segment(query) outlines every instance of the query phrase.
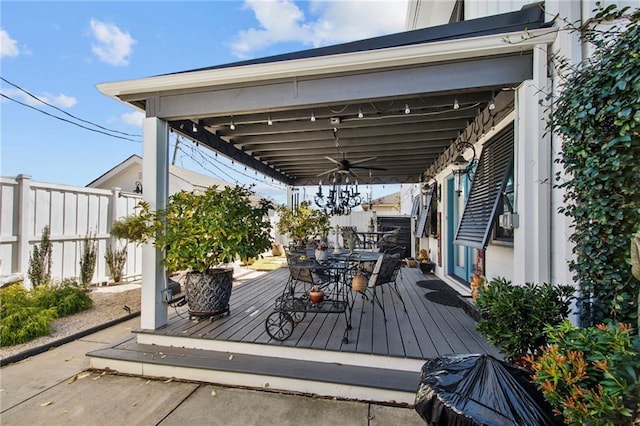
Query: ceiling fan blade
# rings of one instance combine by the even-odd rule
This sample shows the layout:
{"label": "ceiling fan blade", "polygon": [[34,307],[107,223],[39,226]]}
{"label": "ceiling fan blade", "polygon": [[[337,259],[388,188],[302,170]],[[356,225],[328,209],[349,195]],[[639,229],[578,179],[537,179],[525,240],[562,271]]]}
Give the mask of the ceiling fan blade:
{"label": "ceiling fan blade", "polygon": [[354,165],[366,162],[375,160],[379,157],[371,157],[363,159],[354,161],[350,161],[350,165]]}
{"label": "ceiling fan blade", "polygon": [[323,157],[330,161],[336,164],[340,164],[340,161],[339,161],[327,156]]}
{"label": "ceiling fan blade", "polygon": [[321,173],[316,176],[319,177],[332,173],[333,172],[339,171],[338,172],[342,169],[340,167],[336,167],[336,168],[331,169]]}
{"label": "ceiling fan blade", "polygon": [[351,166],[351,168],[361,169],[374,170],[378,170],[385,171],[389,169],[379,167],[367,166]]}

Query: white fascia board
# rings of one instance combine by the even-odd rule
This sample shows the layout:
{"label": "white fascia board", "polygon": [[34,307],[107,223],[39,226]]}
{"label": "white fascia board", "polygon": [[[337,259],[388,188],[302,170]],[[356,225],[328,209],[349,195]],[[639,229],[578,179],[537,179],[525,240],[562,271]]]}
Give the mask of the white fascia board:
{"label": "white fascia board", "polygon": [[398,47],[293,60],[191,72],[98,84],[97,89],[105,95],[116,98],[122,96],[146,93],[220,86],[235,84],[263,82],[277,79],[316,76],[346,72],[369,71],[382,68],[398,67],[521,52],[532,50],[536,45],[554,42],[558,28],[545,28],[524,32],[517,32]]}

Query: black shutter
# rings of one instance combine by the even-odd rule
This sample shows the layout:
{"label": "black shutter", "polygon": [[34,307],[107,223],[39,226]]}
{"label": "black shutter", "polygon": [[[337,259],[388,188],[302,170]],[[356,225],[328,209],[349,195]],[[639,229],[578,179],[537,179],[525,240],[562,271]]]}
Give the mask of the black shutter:
{"label": "black shutter", "polygon": [[513,166],[513,158],[514,132],[513,125],[509,125],[484,146],[473,179],[472,185],[456,235],[455,244],[482,249],[486,248],[493,224],[493,220],[500,200],[500,194],[504,189],[510,170]]}
{"label": "black shutter", "polygon": [[430,209],[431,208],[432,192],[431,194],[427,194],[426,199],[425,205],[421,213],[417,226],[416,237],[423,237],[426,227],[427,219],[429,215]]}

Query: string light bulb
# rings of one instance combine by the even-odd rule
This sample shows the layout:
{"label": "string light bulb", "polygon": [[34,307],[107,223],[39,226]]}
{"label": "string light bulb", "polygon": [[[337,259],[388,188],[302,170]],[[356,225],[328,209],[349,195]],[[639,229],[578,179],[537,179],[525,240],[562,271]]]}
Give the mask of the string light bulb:
{"label": "string light bulb", "polygon": [[312,111],[311,114],[310,122],[311,120],[311,122],[315,122],[316,120],[315,112]]}
{"label": "string light bulb", "polygon": [[454,110],[458,110],[460,107],[457,97],[456,99],[455,97],[453,107]]}
{"label": "string light bulb", "polygon": [[361,107],[359,107],[358,114],[358,118],[362,119],[364,116],[363,112]]}
{"label": "string light bulb", "polygon": [[488,107],[489,110],[494,110],[495,108],[495,101],[493,95],[492,96],[489,102]]}
{"label": "string light bulb", "polygon": [[411,110],[410,110],[408,102],[405,103],[405,108],[404,113],[406,114],[410,114],[411,112]]}
{"label": "string light bulb", "polygon": [[273,121],[272,120],[271,114],[268,114],[268,118],[267,123],[269,126],[273,125]]}
{"label": "string light bulb", "polygon": [[198,131],[197,127],[195,123],[193,123],[192,130],[193,133],[196,133]]}
{"label": "string light bulb", "polygon": [[235,124],[233,119],[231,119],[230,124],[230,126],[229,126],[231,130],[235,130],[236,128]]}

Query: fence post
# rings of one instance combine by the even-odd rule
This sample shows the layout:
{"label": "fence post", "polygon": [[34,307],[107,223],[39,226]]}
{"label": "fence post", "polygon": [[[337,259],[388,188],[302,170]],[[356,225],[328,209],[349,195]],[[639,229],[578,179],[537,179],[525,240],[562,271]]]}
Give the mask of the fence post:
{"label": "fence post", "polygon": [[18,184],[18,233],[17,237],[18,243],[18,262],[19,272],[23,277],[24,287],[31,288],[31,284],[27,273],[28,269],[30,249],[29,243],[30,231],[30,223],[31,213],[29,208],[30,180],[30,176],[25,174],[21,174],[16,177]]}

